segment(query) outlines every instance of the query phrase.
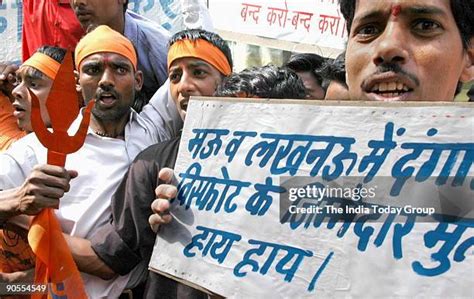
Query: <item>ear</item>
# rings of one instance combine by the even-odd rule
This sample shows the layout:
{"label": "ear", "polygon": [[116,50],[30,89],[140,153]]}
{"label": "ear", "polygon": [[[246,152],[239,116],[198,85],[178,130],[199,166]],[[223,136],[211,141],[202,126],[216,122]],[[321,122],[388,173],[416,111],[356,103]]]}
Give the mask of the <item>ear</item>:
{"label": "ear", "polygon": [[466,61],[463,70],[461,74],[460,81],[464,83],[466,83],[474,80],[474,37],[470,39],[470,43],[468,47],[465,51],[465,56]]}
{"label": "ear", "polygon": [[143,83],[143,75],[142,71],[138,70],[135,73],[135,89],[136,91],[140,91],[142,89]]}

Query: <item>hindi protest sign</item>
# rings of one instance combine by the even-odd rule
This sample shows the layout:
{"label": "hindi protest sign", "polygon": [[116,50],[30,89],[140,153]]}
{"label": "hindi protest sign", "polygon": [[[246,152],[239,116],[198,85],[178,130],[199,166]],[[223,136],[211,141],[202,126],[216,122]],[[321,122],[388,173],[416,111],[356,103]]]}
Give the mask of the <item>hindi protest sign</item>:
{"label": "hindi protest sign", "polygon": [[309,1],[291,0],[250,0],[246,1],[234,0],[209,0],[209,11],[216,29],[266,37],[281,40],[313,45],[341,50],[345,50],[345,41],[347,37],[346,24],[338,6],[338,1],[332,0]]}
{"label": "hindi protest sign", "polygon": [[0,37],[3,46],[0,47],[0,57],[2,57],[2,61],[20,62],[21,58],[21,40],[22,34],[21,30],[22,26],[22,4],[20,1],[10,0],[0,1]]}
{"label": "hindi protest sign", "polygon": [[[174,218],[170,224],[160,227],[149,269],[225,297],[271,297],[292,298],[342,296],[367,297],[394,296],[409,297],[418,295],[472,297],[474,226],[473,205],[474,114],[468,104],[330,102],[267,100],[242,100],[194,98],[189,104],[175,169],[179,191],[170,211]],[[429,201],[418,202],[424,193]]]}

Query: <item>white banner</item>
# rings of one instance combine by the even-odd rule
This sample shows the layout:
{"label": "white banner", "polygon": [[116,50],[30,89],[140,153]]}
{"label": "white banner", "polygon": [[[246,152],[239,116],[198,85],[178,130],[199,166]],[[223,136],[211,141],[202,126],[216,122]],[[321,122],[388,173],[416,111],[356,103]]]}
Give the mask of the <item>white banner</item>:
{"label": "white banner", "polygon": [[[167,0],[163,1],[141,0],[129,0],[129,9],[154,21],[173,33],[182,30],[186,27],[202,27],[208,29],[212,29],[212,25],[205,7],[203,0]],[[14,61],[21,62],[22,0],[4,0],[0,6],[0,39],[2,43],[0,47],[0,61]]]}
{"label": "white banner", "polygon": [[302,0],[209,0],[209,11],[216,29],[260,36],[281,40],[314,45],[341,50],[345,48],[345,41],[347,37],[346,24],[339,10],[338,1],[332,0],[320,0],[316,1]]}
{"label": "white banner", "polygon": [[22,10],[21,1],[11,0],[3,0],[0,6],[0,38],[1,42],[0,51],[0,62],[8,61],[9,62],[19,62],[21,59],[21,42],[22,34],[21,30],[22,26]]}
{"label": "white banner", "polygon": [[[472,281],[474,265],[473,247],[474,241],[473,201],[474,119],[471,106],[464,105],[400,104],[347,103],[343,106],[337,103],[296,101],[242,101],[199,99],[190,102],[175,169],[180,184],[178,197],[173,201],[171,210],[174,220],[160,229],[150,264],[151,269],[226,297],[237,298],[278,298],[341,297],[376,298],[389,296],[414,297],[422,294],[429,297],[473,297]],[[282,189],[283,175],[290,183],[298,177],[313,178],[322,177],[329,181],[351,176],[365,183],[372,183],[385,176],[389,187],[378,187],[363,194],[361,184],[349,189],[353,197],[321,196],[310,205],[302,206],[294,213],[282,206],[284,194],[292,205],[312,198],[307,187]],[[427,184],[421,191],[432,189],[439,196],[432,199],[438,210],[420,208],[416,206],[418,195],[411,191],[401,197],[397,195],[410,186],[410,180],[412,185]],[[390,204],[369,205],[371,192],[393,195]],[[457,206],[462,217],[451,223],[437,221],[446,213],[452,215],[447,205]],[[354,212],[343,206],[358,200],[365,210]],[[324,201],[331,209],[317,210]],[[460,198],[461,191],[468,194]]]}

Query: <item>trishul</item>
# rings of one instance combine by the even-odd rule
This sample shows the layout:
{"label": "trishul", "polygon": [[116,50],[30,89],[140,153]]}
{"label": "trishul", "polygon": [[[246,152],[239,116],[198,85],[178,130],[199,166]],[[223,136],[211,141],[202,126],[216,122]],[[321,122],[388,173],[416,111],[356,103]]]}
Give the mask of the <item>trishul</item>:
{"label": "trishul", "polygon": [[39,101],[35,94],[29,91],[32,99],[31,117],[32,127],[39,140],[48,150],[48,157],[47,161],[49,165],[65,166],[66,155],[74,152],[80,149],[84,142],[87,132],[90,119],[90,112],[95,101],[90,101],[83,113],[83,118],[79,128],[74,136],[69,136],[67,132],[69,127],[79,114],[79,108],[75,86],[75,80],[73,71],[72,56],[68,51],[59,69],[46,101],[46,105],[53,130],[52,132],[47,129],[41,117]]}
{"label": "trishul", "polygon": [[[47,164],[65,167],[66,155],[81,149],[87,134],[90,118],[90,113],[95,101],[91,100],[84,111],[82,120],[78,130],[74,136],[69,136],[67,132],[70,126],[79,114],[79,108],[75,86],[75,81],[71,54],[68,51],[59,69],[46,102],[47,111],[50,117],[52,131],[48,130],[41,117],[40,107],[38,98],[30,91],[32,100],[31,119],[33,129],[38,139],[48,149]],[[43,210],[33,218],[28,235],[28,240],[31,247],[36,256],[35,277],[35,283],[51,283],[47,294],[34,294],[31,298],[60,298],[83,299],[87,298],[81,277],[62,232],[60,225],[52,209]],[[58,289],[67,297],[58,296]]]}

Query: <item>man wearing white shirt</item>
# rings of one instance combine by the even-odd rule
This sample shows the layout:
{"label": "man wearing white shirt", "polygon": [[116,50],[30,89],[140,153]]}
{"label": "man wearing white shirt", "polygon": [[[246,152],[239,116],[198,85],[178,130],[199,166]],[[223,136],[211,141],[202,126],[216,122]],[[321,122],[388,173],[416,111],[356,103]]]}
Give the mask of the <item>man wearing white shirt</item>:
{"label": "man wearing white shirt", "polygon": [[[87,238],[93,234],[98,227],[107,222],[110,217],[110,199],[130,164],[138,153],[151,144],[168,139],[172,136],[166,122],[156,108],[160,104],[147,105],[140,115],[131,108],[135,94],[142,87],[142,74],[137,69],[137,59],[135,50],[129,40],[106,26],[100,26],[83,38],[76,48],[75,57],[76,67],[79,72],[79,84],[86,103],[94,99],[96,100],[85,142],[81,150],[67,156],[65,168],[48,165],[38,166],[46,163],[47,149],[42,146],[36,136],[32,134],[20,140],[8,151],[0,156],[0,189],[5,190],[25,185],[23,193],[15,193],[19,201],[28,197],[36,197],[36,189],[27,187],[39,179],[44,186],[52,185],[59,190],[68,191],[59,201],[59,196],[51,196],[59,202],[59,208],[56,212],[64,232],[76,237]],[[128,275],[106,280],[82,273],[87,293],[90,298],[108,298],[118,297],[129,281],[134,284],[134,271]],[[80,115],[70,128],[70,132],[75,132],[82,118]],[[78,176],[71,181],[71,171],[76,171]]]}

